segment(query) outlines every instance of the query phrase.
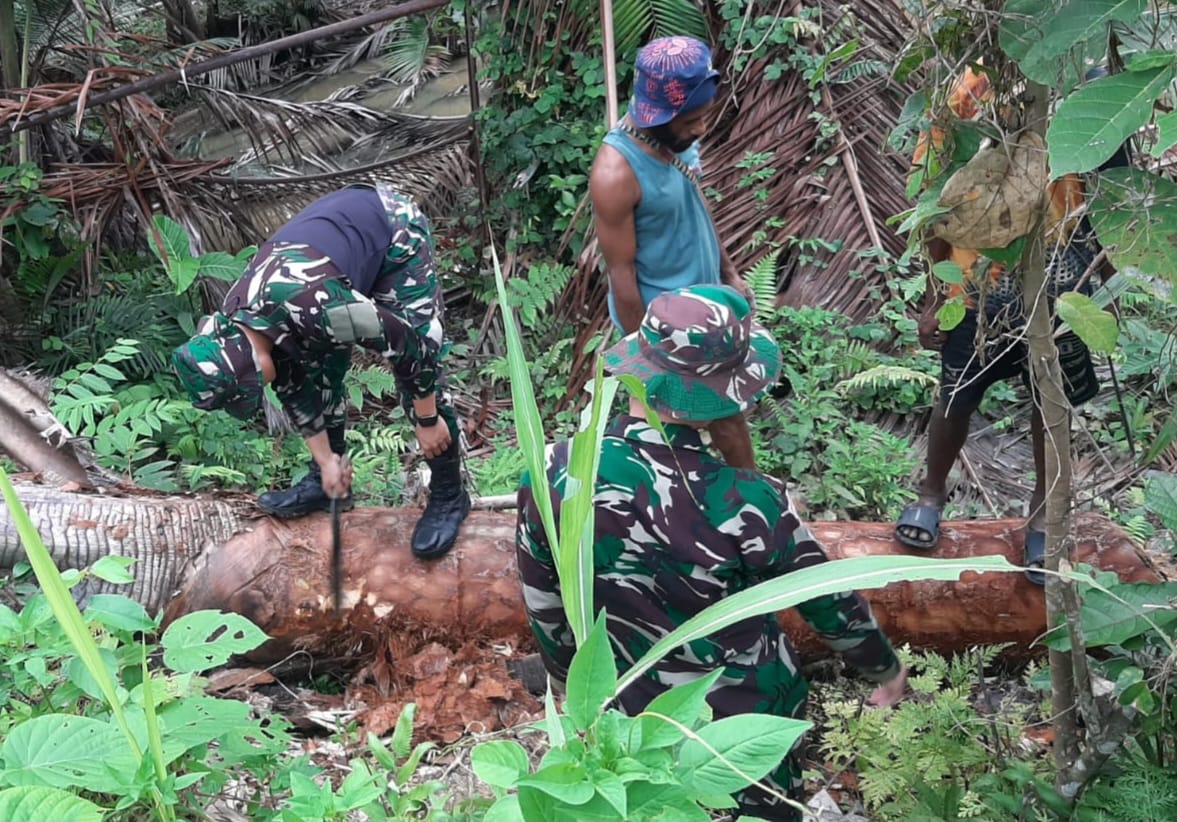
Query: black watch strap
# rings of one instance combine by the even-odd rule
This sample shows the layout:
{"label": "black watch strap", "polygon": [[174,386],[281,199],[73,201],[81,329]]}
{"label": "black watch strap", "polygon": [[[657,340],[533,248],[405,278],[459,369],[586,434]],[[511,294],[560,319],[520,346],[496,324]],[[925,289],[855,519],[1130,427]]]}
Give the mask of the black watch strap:
{"label": "black watch strap", "polygon": [[433,427],[438,424],[439,415],[435,413],[436,414],[425,416],[416,415],[416,424],[422,427]]}

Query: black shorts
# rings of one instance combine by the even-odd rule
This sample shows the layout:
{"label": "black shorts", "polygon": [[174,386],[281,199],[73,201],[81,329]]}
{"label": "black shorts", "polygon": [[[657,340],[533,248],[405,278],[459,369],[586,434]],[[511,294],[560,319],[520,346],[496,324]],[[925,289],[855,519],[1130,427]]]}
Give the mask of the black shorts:
{"label": "black shorts", "polygon": [[[989,387],[999,381],[1020,375],[1024,385],[1031,387],[1030,373],[1027,365],[1026,342],[1013,333],[998,333],[990,329],[977,349],[977,310],[969,309],[961,323],[949,332],[941,356],[941,400],[948,413],[971,412],[977,408]],[[1072,406],[1077,406],[1091,399],[1098,393],[1099,383],[1086,345],[1073,332],[1069,331],[1055,339],[1059,354],[1065,393]]]}

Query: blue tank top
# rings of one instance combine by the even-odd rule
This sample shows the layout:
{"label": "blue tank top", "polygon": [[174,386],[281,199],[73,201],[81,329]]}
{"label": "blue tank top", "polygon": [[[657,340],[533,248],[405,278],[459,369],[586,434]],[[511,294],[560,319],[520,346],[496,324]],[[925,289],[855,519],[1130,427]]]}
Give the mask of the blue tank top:
{"label": "blue tank top", "polygon": [[[641,191],[641,198],[635,210],[636,254],[635,265],[643,307],[662,291],[702,284],[720,284],[720,245],[698,186],[679,169],[650,155],[628,135],[615,128],[602,141],[620,152],[633,170]],[[677,156],[689,167],[698,165],[697,147],[693,146]],[[615,326],[620,328],[611,292],[608,299],[610,314]]]}
{"label": "blue tank top", "polygon": [[305,244],[327,256],[339,271],[349,279],[352,289],[369,297],[392,241],[393,229],[382,201],[374,188],[363,186],[343,188],[315,200],[285,224],[269,239],[269,243],[296,243]]}

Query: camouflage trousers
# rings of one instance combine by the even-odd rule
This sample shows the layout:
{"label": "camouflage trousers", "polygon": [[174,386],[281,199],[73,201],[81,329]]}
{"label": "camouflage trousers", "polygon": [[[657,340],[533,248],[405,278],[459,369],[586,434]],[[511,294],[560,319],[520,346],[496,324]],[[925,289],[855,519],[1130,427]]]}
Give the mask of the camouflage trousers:
{"label": "camouflage trousers", "polygon": [[[264,245],[251,265],[251,274],[235,286],[226,303],[236,295],[251,316],[247,324],[260,329],[279,328],[273,347],[287,356],[274,358],[278,373],[273,386],[284,408],[301,431],[316,431],[345,426],[347,399],[344,381],[355,345],[371,350],[392,363],[400,401],[407,413],[411,413],[415,384],[434,384],[439,413],[456,439],[459,435],[458,421],[438,362],[442,352],[441,307],[427,316],[419,310],[409,315],[397,297],[393,276],[383,276],[375,283],[371,297],[352,289],[346,276],[328,258],[309,246],[298,244]],[[424,317],[427,321],[419,326],[412,321]]]}

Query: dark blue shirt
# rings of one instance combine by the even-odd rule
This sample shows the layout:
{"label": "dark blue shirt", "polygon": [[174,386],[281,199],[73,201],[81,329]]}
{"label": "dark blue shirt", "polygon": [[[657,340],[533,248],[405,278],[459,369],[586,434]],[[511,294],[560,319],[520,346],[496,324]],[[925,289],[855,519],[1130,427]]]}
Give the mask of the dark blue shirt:
{"label": "dark blue shirt", "polygon": [[366,187],[348,187],[326,195],[314,201],[279,229],[270,239],[271,243],[303,243],[327,256],[341,273],[348,276],[352,289],[366,296],[371,296],[374,284],[380,272],[392,240],[393,228],[381,199],[374,189]]}

